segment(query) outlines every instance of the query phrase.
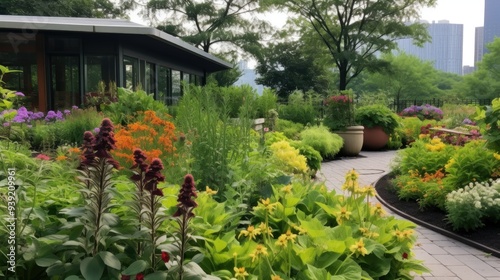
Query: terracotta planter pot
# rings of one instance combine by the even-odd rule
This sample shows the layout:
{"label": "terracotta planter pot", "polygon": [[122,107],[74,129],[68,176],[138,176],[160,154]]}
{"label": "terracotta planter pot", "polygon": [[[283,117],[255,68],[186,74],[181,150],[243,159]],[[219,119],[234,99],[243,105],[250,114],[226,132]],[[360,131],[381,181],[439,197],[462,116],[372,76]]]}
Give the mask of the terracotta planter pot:
{"label": "terracotta planter pot", "polygon": [[389,135],[379,126],[378,126],[371,128],[367,128],[365,127],[364,131],[363,150],[379,150],[385,147],[387,144],[389,140]]}
{"label": "terracotta planter pot", "polygon": [[360,152],[363,146],[363,142],[364,126],[350,126],[344,131],[333,131],[344,139],[344,144],[342,148],[339,153],[340,155],[345,156],[357,156]]}

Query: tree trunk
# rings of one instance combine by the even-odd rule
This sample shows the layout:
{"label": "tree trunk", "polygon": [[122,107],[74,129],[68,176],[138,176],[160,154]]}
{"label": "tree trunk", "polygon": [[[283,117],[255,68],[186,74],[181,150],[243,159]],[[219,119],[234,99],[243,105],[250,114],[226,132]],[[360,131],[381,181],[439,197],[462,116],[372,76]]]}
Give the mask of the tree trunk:
{"label": "tree trunk", "polygon": [[347,69],[347,65],[340,65],[340,67],[338,67],[339,73],[339,90],[341,91],[346,90],[347,84],[347,77],[348,73]]}

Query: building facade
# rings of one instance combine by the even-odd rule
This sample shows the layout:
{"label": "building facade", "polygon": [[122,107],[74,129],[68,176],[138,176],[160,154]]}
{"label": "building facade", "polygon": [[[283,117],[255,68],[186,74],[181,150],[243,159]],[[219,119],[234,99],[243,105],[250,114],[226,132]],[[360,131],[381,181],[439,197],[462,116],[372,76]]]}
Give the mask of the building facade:
{"label": "building facade", "polygon": [[482,59],[484,51],[484,27],[476,27],[475,30],[475,46],[474,65],[477,70],[478,64]]}
{"label": "building facade", "polygon": [[500,1],[496,0],[485,0],[484,26],[483,48],[483,52],[486,53],[487,51],[487,44],[491,43],[496,37],[500,37]]}
{"label": "building facade", "polygon": [[463,24],[452,24],[447,21],[443,20],[436,23],[426,23],[428,32],[431,38],[431,42],[427,42],[421,48],[415,45],[412,39],[402,39],[395,41],[398,45],[399,50],[406,53],[417,57],[424,61],[432,61],[435,68],[441,71],[462,75],[463,36]]}
{"label": "building facade", "polygon": [[156,29],[125,20],[109,19],[15,16],[1,16],[0,21],[0,64],[21,72],[5,76],[6,87],[23,92],[27,98],[27,107],[41,111],[70,108],[74,105],[81,105],[84,101],[85,95],[96,91],[100,80],[107,84],[114,82],[118,87],[135,88],[139,85],[144,91],[154,94],[155,98],[169,104],[174,104],[182,94],[182,82],[203,84],[208,73],[229,69],[232,65],[174,37]]}

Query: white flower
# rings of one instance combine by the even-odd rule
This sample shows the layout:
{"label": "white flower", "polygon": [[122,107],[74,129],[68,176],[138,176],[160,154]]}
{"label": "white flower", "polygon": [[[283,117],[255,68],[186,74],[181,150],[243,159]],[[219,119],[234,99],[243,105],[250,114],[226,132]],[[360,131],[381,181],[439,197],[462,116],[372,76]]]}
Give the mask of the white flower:
{"label": "white flower", "polygon": [[474,207],[478,209],[481,209],[482,205],[481,207],[481,202],[480,201],[476,201],[474,204]]}

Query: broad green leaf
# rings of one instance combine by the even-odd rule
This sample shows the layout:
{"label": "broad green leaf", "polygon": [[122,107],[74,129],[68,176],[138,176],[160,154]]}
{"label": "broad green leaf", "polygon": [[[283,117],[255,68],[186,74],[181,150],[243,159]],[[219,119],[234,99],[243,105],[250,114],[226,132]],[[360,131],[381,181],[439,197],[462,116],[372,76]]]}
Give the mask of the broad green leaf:
{"label": "broad green leaf", "polygon": [[220,252],[226,248],[227,246],[227,242],[224,242],[226,241],[219,239],[221,238],[217,238],[214,242],[214,247],[216,252]]}
{"label": "broad green leaf", "polygon": [[122,272],[122,274],[127,275],[135,275],[139,273],[144,271],[148,266],[148,264],[146,261],[142,260],[137,260],[128,267]]}
{"label": "broad green leaf", "polygon": [[63,280],[80,280],[81,278],[75,275],[72,275],[67,277]]}
{"label": "broad green leaf", "polygon": [[167,273],[163,271],[159,271],[146,275],[144,279],[147,280],[165,280],[167,276]]}
{"label": "broad green leaf", "polygon": [[105,251],[103,251],[98,253],[104,263],[109,267],[119,270],[121,269],[121,264],[117,257],[113,254],[109,252]]}
{"label": "broad green leaf", "polygon": [[326,268],[334,263],[334,262],[342,255],[337,253],[331,252],[326,252],[322,254],[321,254],[318,259],[315,263],[315,267],[323,269]]}
{"label": "broad green leaf", "polygon": [[80,264],[80,273],[81,271],[83,277],[87,280],[92,280],[101,279],[103,273],[105,268],[105,266],[103,262],[100,257],[96,256],[94,257],[88,257],[83,260]]}
{"label": "broad green leaf", "polygon": [[316,255],[318,250],[316,248],[312,247],[308,247],[300,252],[298,254],[303,264],[309,264],[314,262]]}
{"label": "broad green leaf", "polygon": [[51,257],[49,257],[37,258],[35,261],[38,266],[43,267],[49,267],[53,265],[54,264],[60,260],[55,256]]}

